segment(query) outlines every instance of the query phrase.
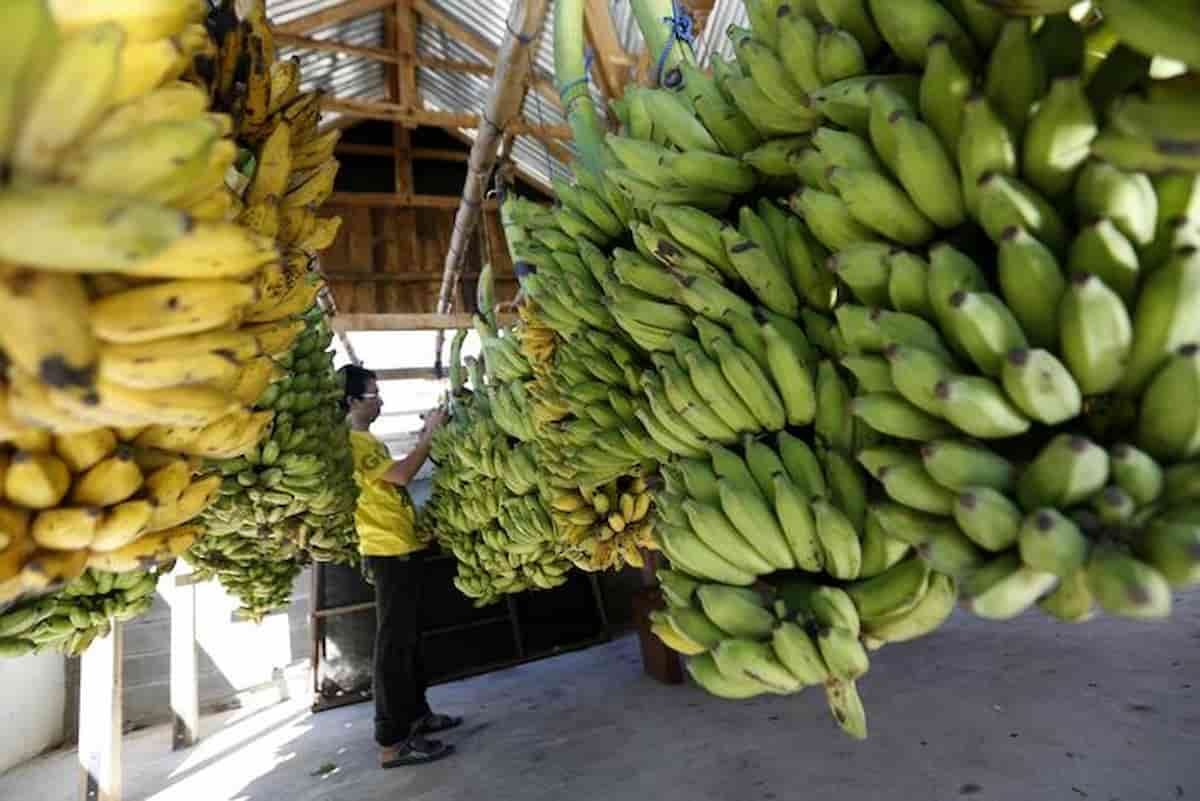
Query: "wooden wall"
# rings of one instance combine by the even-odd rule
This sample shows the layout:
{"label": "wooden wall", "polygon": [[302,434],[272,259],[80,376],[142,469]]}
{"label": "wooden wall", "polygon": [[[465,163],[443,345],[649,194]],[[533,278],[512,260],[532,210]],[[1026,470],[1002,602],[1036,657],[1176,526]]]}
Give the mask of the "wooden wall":
{"label": "wooden wall", "polygon": [[[456,210],[427,208],[411,209],[325,206],[324,212],[332,216],[342,216],[343,223],[335,242],[321,256],[322,269],[328,278],[339,313],[432,313],[435,309]],[[516,282],[496,212],[488,211],[484,217],[494,271],[497,277],[497,299],[502,302],[516,296]],[[467,253],[456,303],[456,309],[475,312],[475,284],[484,261],[482,237],[476,236]]]}
{"label": "wooden wall", "polygon": [[[366,200],[349,205],[327,204],[322,210],[323,215],[342,217],[343,223],[335,242],[321,254],[321,266],[331,288],[339,314],[398,313],[434,313],[456,210],[453,206],[409,208],[383,203],[368,205]],[[513,299],[518,288],[496,209],[484,211],[483,221],[467,253],[454,310],[475,312],[475,286],[481,266],[490,258],[497,278],[496,295],[498,303]],[[336,188],[342,195],[357,193],[388,193],[394,173],[392,159],[339,153],[342,164]],[[460,196],[466,173],[465,155],[462,161],[413,161],[414,190],[420,195],[454,199]],[[466,147],[440,133],[419,129],[414,134],[414,143],[467,153]],[[376,144],[389,134],[386,128],[363,124],[347,130],[342,140]]]}

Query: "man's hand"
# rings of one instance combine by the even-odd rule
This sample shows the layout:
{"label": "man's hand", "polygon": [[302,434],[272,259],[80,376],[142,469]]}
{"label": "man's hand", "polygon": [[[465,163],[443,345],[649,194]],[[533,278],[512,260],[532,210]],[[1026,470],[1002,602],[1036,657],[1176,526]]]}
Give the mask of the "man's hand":
{"label": "man's hand", "polygon": [[437,407],[426,414],[424,420],[424,425],[421,433],[425,435],[430,435],[443,425],[448,415],[448,412],[445,407]]}

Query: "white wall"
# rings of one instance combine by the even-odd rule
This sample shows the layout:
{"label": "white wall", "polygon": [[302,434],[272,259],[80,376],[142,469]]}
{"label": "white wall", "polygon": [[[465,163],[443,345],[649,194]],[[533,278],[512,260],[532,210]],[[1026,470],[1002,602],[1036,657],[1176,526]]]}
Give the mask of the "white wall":
{"label": "white wall", "polygon": [[46,653],[15,659],[0,659],[0,712],[5,722],[0,728],[0,772],[28,759],[61,742],[63,734],[64,708],[66,691],[66,679],[64,657],[56,653]]}

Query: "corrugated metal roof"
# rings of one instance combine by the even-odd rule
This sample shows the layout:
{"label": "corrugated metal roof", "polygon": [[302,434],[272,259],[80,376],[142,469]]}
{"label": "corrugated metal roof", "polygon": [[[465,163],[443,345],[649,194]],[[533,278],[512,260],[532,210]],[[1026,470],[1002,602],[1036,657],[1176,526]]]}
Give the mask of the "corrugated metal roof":
{"label": "corrugated metal roof", "polygon": [[[339,97],[369,99],[387,97],[385,64],[349,54],[316,52],[293,48],[280,48],[282,57],[300,56],[306,87],[320,88]],[[451,111],[481,112],[491,75],[418,68],[418,89],[430,109]],[[498,0],[431,0],[432,4],[497,49],[505,35],[509,4]],[[490,59],[443,31],[422,21],[417,28],[417,47],[419,56],[453,61],[486,64]],[[312,32],[309,36],[369,47],[384,47],[384,12],[378,12]],[[532,176],[542,180],[569,172],[539,139],[526,135],[515,139],[512,158]],[[724,30],[732,22],[746,23],[742,0],[718,0],[697,46],[697,56],[706,64],[713,42],[728,53]],[[609,0],[614,27],[626,51],[634,55],[645,47],[628,0]],[[267,0],[268,15],[275,23],[283,23],[335,5],[340,0]],[[532,90],[526,97],[522,110],[526,119],[534,124],[559,125],[566,123],[558,104]],[[533,75],[553,82],[554,67],[552,19],[548,18],[534,56]],[[598,105],[603,99],[598,86],[590,87]],[[336,119],[336,115],[326,114],[326,119]],[[561,145],[572,151],[570,142]]]}

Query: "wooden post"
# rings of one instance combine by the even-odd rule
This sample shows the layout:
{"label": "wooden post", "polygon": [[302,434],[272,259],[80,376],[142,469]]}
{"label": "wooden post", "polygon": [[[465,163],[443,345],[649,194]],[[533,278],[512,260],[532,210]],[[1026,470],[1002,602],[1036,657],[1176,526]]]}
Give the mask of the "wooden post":
{"label": "wooden post", "polygon": [[81,797],[84,801],[122,801],[122,763],[123,629],[121,623],[113,621],[111,633],[105,638],[95,640],[82,657],[80,699],[80,731],[78,757],[82,770]]}
{"label": "wooden post", "polygon": [[170,637],[170,700],[173,717],[172,750],[183,750],[195,744],[199,737],[198,673],[196,635],[196,588],[193,582],[179,580],[190,578],[190,573],[176,574],[176,585],[171,610]]}
{"label": "wooden post", "polygon": [[437,308],[438,313],[447,314],[450,310],[454,290],[470,240],[478,224],[481,204],[489,176],[495,163],[497,150],[502,134],[512,119],[520,115],[520,104],[524,94],[524,83],[529,71],[534,49],[542,28],[548,4],[547,0],[514,0],[511,7],[506,34],[496,61],[496,68],[477,137],[470,154],[468,170],[461,203],[458,208],[446,257]]}

